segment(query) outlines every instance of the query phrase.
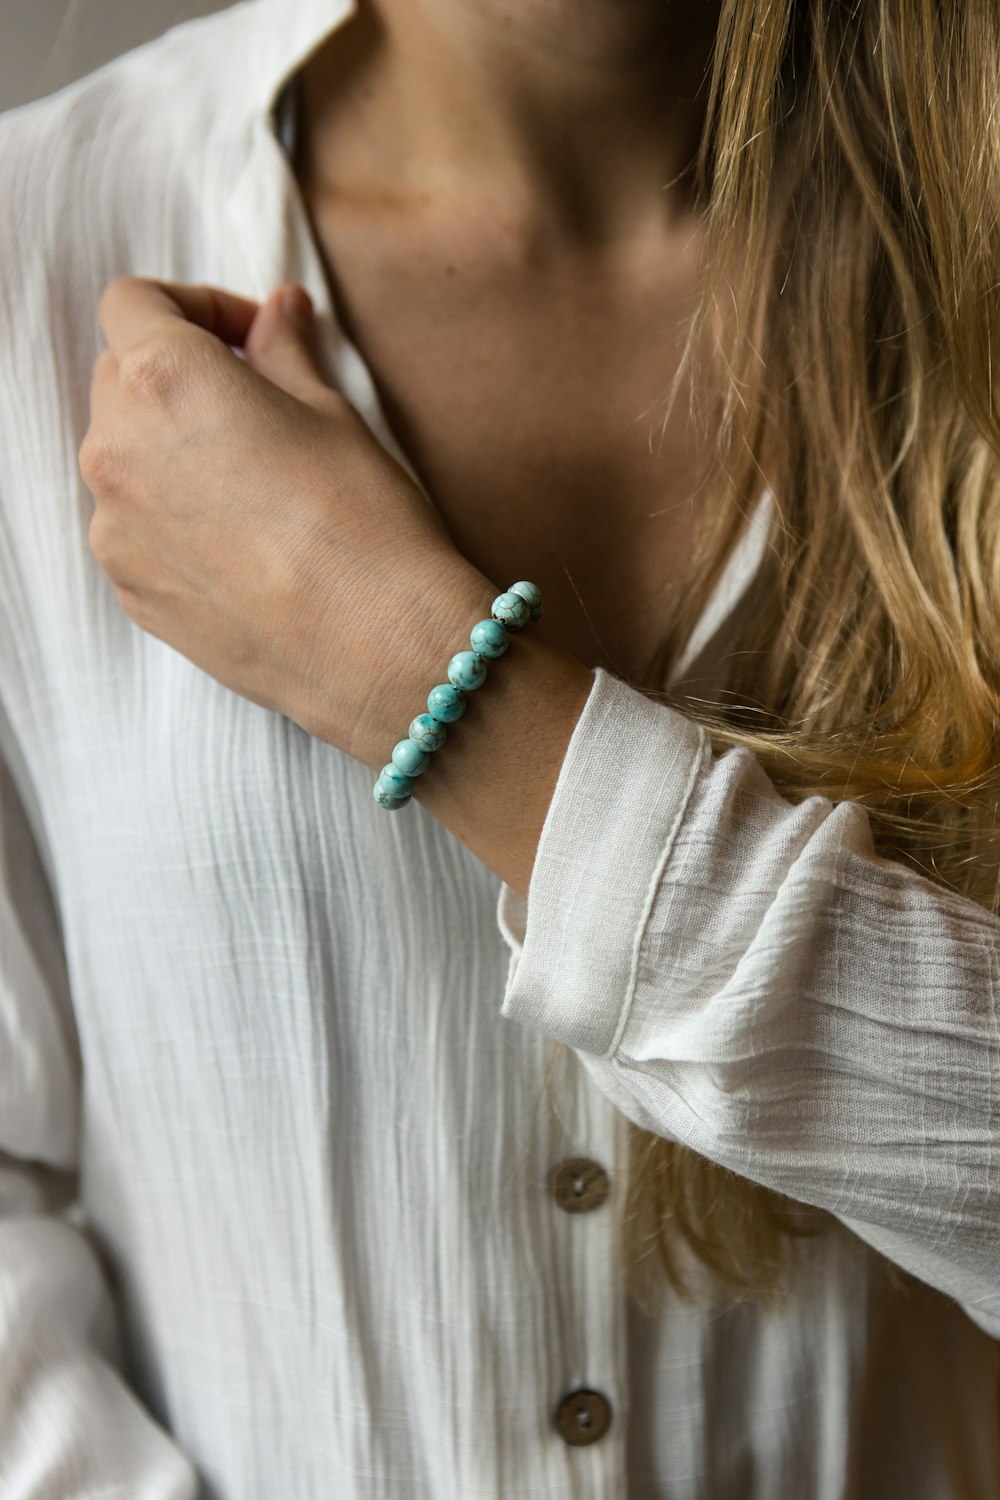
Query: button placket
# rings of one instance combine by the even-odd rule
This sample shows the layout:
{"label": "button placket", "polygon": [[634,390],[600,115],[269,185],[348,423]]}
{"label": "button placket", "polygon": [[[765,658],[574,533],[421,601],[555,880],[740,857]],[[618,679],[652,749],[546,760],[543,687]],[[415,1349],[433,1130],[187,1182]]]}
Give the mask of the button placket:
{"label": "button placket", "polygon": [[624,1463],[624,1429],[621,1402],[626,1374],[625,1293],[617,1258],[618,1219],[611,1178],[622,1159],[626,1122],[577,1061],[572,1129],[566,1142],[594,1153],[556,1155],[548,1170],[545,1185],[551,1204],[567,1215],[588,1217],[566,1231],[574,1286],[579,1288],[578,1350],[564,1371],[564,1388],[556,1394],[549,1416],[551,1430],[569,1448],[594,1446],[594,1457],[586,1460],[588,1471],[602,1454],[598,1469],[590,1471],[590,1482],[601,1484]]}

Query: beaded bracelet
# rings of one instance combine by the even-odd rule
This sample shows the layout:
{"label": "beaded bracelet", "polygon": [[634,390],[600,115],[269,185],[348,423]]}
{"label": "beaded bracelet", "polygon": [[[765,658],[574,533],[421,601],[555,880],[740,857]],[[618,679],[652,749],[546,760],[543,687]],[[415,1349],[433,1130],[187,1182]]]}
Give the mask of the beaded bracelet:
{"label": "beaded bracelet", "polygon": [[411,800],[413,779],[425,770],[431,754],[443,746],[447,737],[447,725],[461,717],[465,710],[467,693],[481,686],[487,675],[486,660],[500,657],[510,645],[509,632],[516,632],[542,616],[542,597],[540,589],[530,581],[518,581],[493,601],[490,618],[479,621],[470,632],[471,650],[458,651],[449,661],[446,671],[448,681],[432,688],[427,699],[427,711],[417,715],[410,723],[407,736],[395,745],[373,788],[374,801],[382,808],[396,811]]}

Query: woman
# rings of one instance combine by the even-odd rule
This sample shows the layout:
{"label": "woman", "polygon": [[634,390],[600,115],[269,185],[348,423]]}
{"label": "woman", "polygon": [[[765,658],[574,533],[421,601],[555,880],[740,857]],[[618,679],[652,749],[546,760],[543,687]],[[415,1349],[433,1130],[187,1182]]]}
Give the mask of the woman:
{"label": "woman", "polygon": [[[1000,1488],[996,873],[999,433],[991,378],[998,310],[997,21],[985,8],[913,0],[689,3],[257,0],[177,31],[4,123],[2,542],[3,869],[0,1472],[14,1497],[610,1497],[987,1497]],[[498,593],[524,579],[545,597],[394,810],[376,805],[371,780]]]}

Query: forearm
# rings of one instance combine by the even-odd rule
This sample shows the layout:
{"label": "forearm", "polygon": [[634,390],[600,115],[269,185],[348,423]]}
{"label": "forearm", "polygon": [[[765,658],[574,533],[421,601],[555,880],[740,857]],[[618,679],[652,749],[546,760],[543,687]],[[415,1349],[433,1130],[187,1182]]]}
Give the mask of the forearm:
{"label": "forearm", "polygon": [[[540,834],[567,746],[593,683],[592,672],[567,652],[546,642],[541,622],[512,633],[509,650],[488,665],[487,681],[468,695],[464,715],[448,727],[448,739],[414,782],[413,796],[475,854],[525,899]],[[469,648],[468,633],[477,621],[489,617],[493,599],[504,590],[471,568],[456,586],[434,597],[419,634],[399,646],[350,752],[377,773],[389,760],[393,746],[406,735],[411,718],[425,710],[429,688],[446,680],[446,666],[453,653]],[[406,807],[384,816],[408,816]]]}

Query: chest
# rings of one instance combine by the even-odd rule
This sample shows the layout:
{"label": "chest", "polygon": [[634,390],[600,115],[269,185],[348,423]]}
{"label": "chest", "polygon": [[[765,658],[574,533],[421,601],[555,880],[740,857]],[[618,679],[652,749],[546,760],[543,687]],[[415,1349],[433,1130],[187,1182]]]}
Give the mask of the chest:
{"label": "chest", "polygon": [[433,231],[390,239],[379,227],[319,204],[313,216],[339,316],[372,372],[388,421],[443,517],[458,550],[500,587],[519,576],[538,580],[546,595],[546,628],[551,638],[585,662],[636,679],[661,641],[666,608],[690,561],[702,455],[687,432],[687,388],[683,385],[667,425],[660,423],[666,393],[676,372],[693,298],[697,247],[636,269],[633,280],[619,283],[593,266],[529,264],[438,240]]}

